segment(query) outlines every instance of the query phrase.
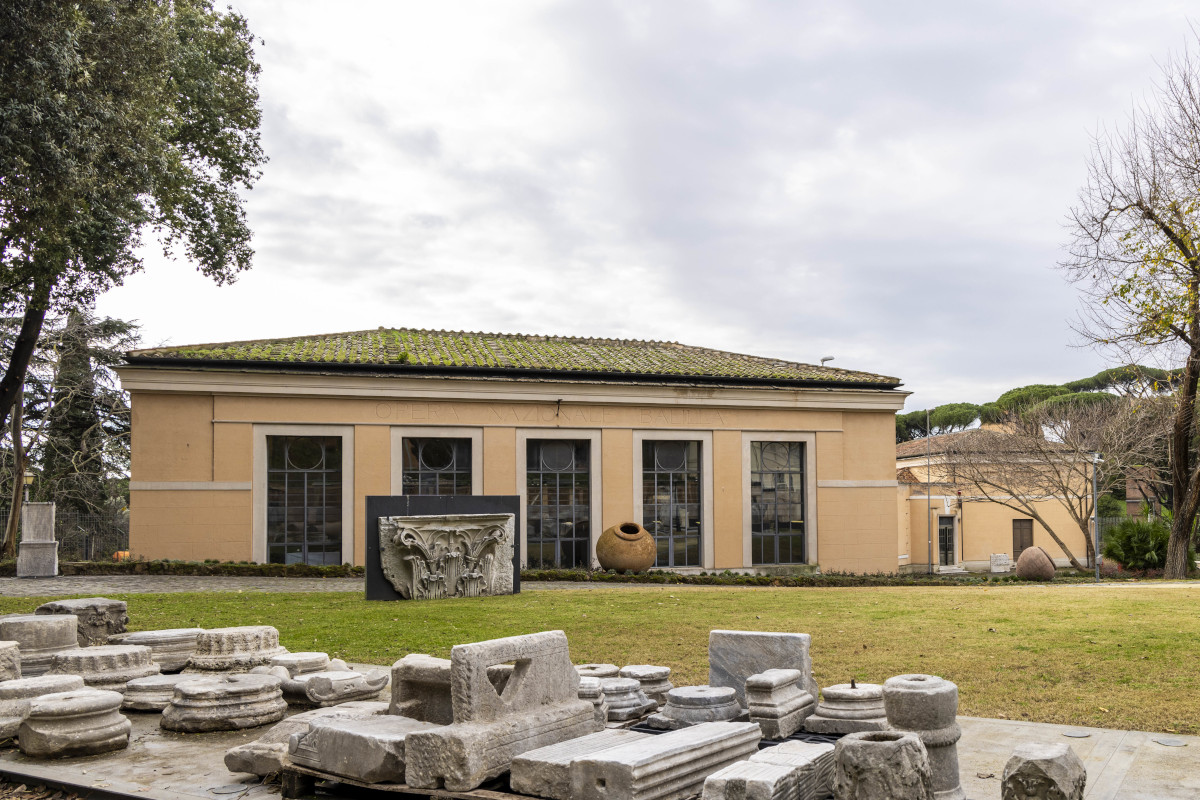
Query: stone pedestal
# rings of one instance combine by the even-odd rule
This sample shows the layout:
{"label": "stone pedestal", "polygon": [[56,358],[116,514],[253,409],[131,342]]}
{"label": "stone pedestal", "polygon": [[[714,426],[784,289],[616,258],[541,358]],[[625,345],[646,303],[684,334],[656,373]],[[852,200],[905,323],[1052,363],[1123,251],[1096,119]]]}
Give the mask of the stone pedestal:
{"label": "stone pedestal", "polygon": [[662,730],[675,730],[707,722],[728,722],[737,719],[742,712],[742,707],[737,703],[735,691],[730,687],[701,686],[675,687],[668,692],[666,703],[661,712],[651,715],[646,722],[650,727]]}
{"label": "stone pedestal", "polygon": [[776,764],[741,761],[730,765],[707,777],[703,785],[702,800],[796,800],[798,777],[791,767]]}
{"label": "stone pedestal", "polygon": [[849,684],[842,684],[826,687],[814,714],[805,721],[805,729],[813,733],[841,735],[858,732],[888,730],[888,724],[883,699],[883,687],[876,684],[860,684],[853,687]]}
{"label": "stone pedestal", "polygon": [[580,677],[609,678],[619,677],[620,668],[613,664],[601,664],[586,664],[576,665],[575,668]]}
{"label": "stone pedestal", "polygon": [[162,712],[171,703],[177,686],[185,682],[210,679],[205,675],[158,674],[130,680],[126,685],[122,710],[133,711]]}
{"label": "stone pedestal", "polygon": [[22,677],[19,647],[16,641],[0,641],[0,682],[18,679]]}
{"label": "stone pedestal", "polygon": [[605,697],[600,679],[588,677],[580,677],[579,699],[593,703],[595,713],[596,731],[601,730],[605,728],[608,718],[609,707]]}
{"label": "stone pedestal", "polygon": [[16,568],[17,578],[54,577],[58,575],[58,543],[54,536],[55,507],[54,503],[24,503],[21,513],[21,533]]}
{"label": "stone pedestal", "polygon": [[274,725],[255,741],[234,747],[227,751],[224,760],[226,767],[233,773],[245,772],[264,777],[278,773],[283,769],[290,739],[293,734],[303,734],[308,732],[310,723],[319,718],[345,717],[364,718],[386,713],[388,704],[381,702],[351,702],[336,707],[315,709],[298,713],[284,719]]}
{"label": "stone pedestal", "polygon": [[108,644],[110,636],[124,633],[128,622],[127,605],[125,601],[116,600],[100,597],[57,600],[43,604],[36,609],[34,613],[41,615],[74,614],[78,620],[77,638],[79,647],[85,647]]}
{"label": "stone pedestal", "polygon": [[887,719],[892,728],[899,731],[910,731],[919,736],[927,751],[933,778],[933,789],[936,800],[966,800],[960,782],[956,745],[962,732],[956,721],[958,698],[957,686],[941,677],[917,674],[910,674],[888,678],[883,688]]}
{"label": "stone pedestal", "polygon": [[161,669],[152,661],[150,648],[138,645],[104,645],[64,651],[54,655],[50,672],[54,674],[76,674],[81,676],[88,687],[124,693],[128,681],[157,674]]}
{"label": "stone pedestal", "polygon": [[223,672],[232,673],[247,672],[254,667],[269,665],[272,659],[287,652],[279,643],[279,631],[272,626],[242,626],[205,630],[197,636],[195,652],[191,658],[185,672],[189,673],[208,672]]}
{"label": "stone pedestal", "polygon": [[605,701],[608,706],[608,720],[617,722],[637,719],[654,710],[657,704],[648,698],[641,690],[639,680],[628,678],[611,677],[600,679]]}
{"label": "stone pedestal", "polygon": [[762,729],[765,738],[778,740],[783,739],[802,729],[805,721],[813,714],[816,704],[814,698],[798,684],[803,678],[801,671],[789,669],[776,669],[748,677],[746,684],[746,690],[750,721],[758,723]]}
{"label": "stone pedestal", "polygon": [[439,727],[430,723],[393,715],[377,715],[361,718],[319,718],[311,720],[307,732],[294,734],[289,738],[288,754],[291,762],[323,772],[341,776],[367,783],[403,783],[405,775],[405,742],[410,733]]}
{"label": "stone pedestal", "polygon": [[848,734],[838,741],[835,747],[835,763],[834,796],[840,800],[933,800],[932,776],[924,745],[915,734],[896,731],[874,731]]}
{"label": "stone pedestal", "polygon": [[661,708],[666,702],[668,692],[674,687],[669,678],[671,671],[669,667],[652,665],[630,665],[621,669],[619,676],[638,680],[644,694]]}
{"label": "stone pedestal", "polygon": [[21,659],[21,674],[25,677],[35,677],[46,673],[50,668],[53,656],[57,653],[78,648],[77,633],[77,618],[72,615],[53,615],[13,614],[0,617],[0,640],[17,641]]}
{"label": "stone pedestal", "polygon": [[88,688],[42,696],[33,700],[28,716],[19,729],[19,746],[22,753],[33,758],[51,758],[94,755],[122,749],[128,746],[131,724],[119,711],[122,700],[120,693]]}
{"label": "stone pedestal", "polygon": [[0,740],[16,736],[20,725],[28,716],[32,700],[40,696],[83,689],[84,685],[82,678],[74,675],[46,675],[38,677],[24,678],[0,682]]}
{"label": "stone pedestal", "polygon": [[510,775],[510,787],[514,792],[554,800],[571,800],[570,764],[577,759],[602,752],[627,743],[644,739],[653,735],[624,729],[612,729],[598,732],[572,740],[530,751],[513,759]]}
{"label": "stone pedestal", "polygon": [[1030,798],[1044,798],[1052,800],[1083,800],[1086,783],[1086,770],[1081,760],[1066,743],[1045,744],[1027,743],[1017,747],[1005,767],[1002,778],[1001,793],[1002,800],[1026,800]]}
{"label": "stone pedestal", "polygon": [[287,705],[282,696],[280,678],[270,675],[233,674],[223,677],[184,682],[178,685],[170,705],[164,710],[161,725],[164,729],[192,733],[251,728],[277,722],[286,715]]}
{"label": "stone pedestal", "polygon": [[750,757],[749,761],[785,765],[794,769],[798,780],[795,800],[824,800],[832,793],[835,768],[834,745],[826,743],[816,743],[791,740],[761,750]]}
{"label": "stone pedestal", "polygon": [[186,667],[195,650],[198,635],[203,632],[199,627],[186,629],[164,629],[113,635],[109,640],[109,644],[140,645],[150,647],[153,661],[158,664],[164,673],[175,673]]}

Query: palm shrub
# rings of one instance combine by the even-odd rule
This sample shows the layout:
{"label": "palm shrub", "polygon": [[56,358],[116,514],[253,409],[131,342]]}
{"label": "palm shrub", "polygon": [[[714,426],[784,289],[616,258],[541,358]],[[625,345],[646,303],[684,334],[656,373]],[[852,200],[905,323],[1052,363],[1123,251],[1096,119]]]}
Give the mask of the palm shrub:
{"label": "palm shrub", "polygon": [[[1170,533],[1168,522],[1160,518],[1151,519],[1128,517],[1106,532],[1103,552],[1105,557],[1114,560],[1127,570],[1135,571],[1164,569]],[[1189,552],[1189,563],[1195,563],[1195,552]]]}

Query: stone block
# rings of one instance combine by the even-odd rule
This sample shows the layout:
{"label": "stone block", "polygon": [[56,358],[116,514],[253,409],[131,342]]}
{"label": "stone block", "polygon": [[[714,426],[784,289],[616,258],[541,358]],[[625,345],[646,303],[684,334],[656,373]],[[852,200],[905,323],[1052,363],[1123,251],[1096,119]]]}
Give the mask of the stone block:
{"label": "stone block", "polygon": [[769,669],[798,669],[803,677],[801,684],[815,699],[818,695],[818,687],[812,677],[811,638],[809,634],[718,630],[712,630],[709,639],[709,685],[734,688],[739,705],[746,707],[745,682],[749,676],[762,673]]}
{"label": "stone block", "polygon": [[439,727],[429,723],[395,715],[374,715],[365,717],[321,717],[310,720],[307,733],[294,733],[289,739],[288,758],[294,763],[327,773],[369,783],[403,783],[405,772],[405,741],[410,733]]}
{"label": "stone block", "polygon": [[794,769],[787,766],[768,763],[757,763],[750,761],[738,761],[706,777],[703,785],[702,800],[796,800],[798,787],[798,779]]}
{"label": "stone block", "polygon": [[815,712],[816,700],[799,683],[803,678],[801,671],[789,669],[775,669],[747,678],[746,690],[750,721],[758,723],[762,729],[764,737],[775,740],[784,739],[803,728],[804,722]]}
{"label": "stone block", "polygon": [[160,724],[164,729],[189,733],[247,729],[277,722],[286,715],[287,705],[282,696],[280,678],[270,675],[232,674],[225,676],[183,682],[176,686],[171,703],[164,711]]}
{"label": "stone block", "polygon": [[1066,743],[1043,744],[1037,743],[1027,743],[1018,746],[1004,768],[1001,787],[1001,800],[1025,800],[1030,797],[1042,800],[1083,800],[1086,783],[1086,770],[1081,760]]}
{"label": "stone block", "polygon": [[380,564],[385,578],[404,599],[438,599],[448,597],[473,597],[512,594],[514,590],[512,566],[514,556],[516,524],[514,514],[447,514],[424,516],[391,516],[378,518]]}
{"label": "stone block", "polygon": [[235,773],[250,773],[263,777],[278,773],[283,769],[288,750],[290,739],[293,734],[302,734],[308,731],[310,722],[318,718],[345,717],[363,718],[386,713],[388,704],[383,702],[351,702],[334,707],[313,709],[295,714],[280,721],[255,741],[234,747],[226,752],[224,759],[227,769]]}
{"label": "stone block", "polygon": [[876,684],[860,683],[856,685],[840,684],[827,687],[822,692],[822,698],[815,711],[805,722],[805,730],[815,733],[841,735],[858,732],[888,730],[888,725],[883,699],[883,686]]}
{"label": "stone block", "polygon": [[153,661],[159,665],[163,673],[177,672],[185,668],[196,649],[197,638],[202,631],[199,627],[184,629],[166,629],[134,632],[114,635],[109,638],[108,644],[142,645],[150,648]]}
{"label": "stone block", "polygon": [[55,504],[51,502],[30,502],[22,504],[21,513],[21,520],[20,541],[31,543],[56,543],[54,532],[55,528]]}
{"label": "stone block", "polygon": [[747,759],[757,748],[762,735],[756,724],[713,722],[701,724],[636,741],[574,760],[570,767],[572,800],[680,800],[701,791],[705,778],[732,763]]}
{"label": "stone block", "polygon": [[128,746],[131,724],[119,711],[123,696],[115,692],[86,688],[40,696],[32,701],[28,716],[20,727],[18,737],[20,750],[24,755],[35,758],[52,758],[95,755],[122,749]]}
{"label": "stone block", "polygon": [[924,746],[915,734],[896,731],[869,731],[849,734],[840,739],[835,746],[834,796],[840,800],[933,800],[932,775]]}
{"label": "stone block", "polygon": [[156,674],[131,680],[126,684],[122,711],[133,711],[162,712],[171,703],[177,686],[185,682],[210,679],[214,675],[180,674]]}
{"label": "stone block", "polygon": [[19,542],[16,569],[17,578],[54,577],[58,575],[58,552],[59,544],[54,537],[55,521],[55,503],[24,503],[21,510],[21,537]]}
{"label": "stone block", "polygon": [[82,676],[86,685],[93,688],[124,693],[128,681],[157,674],[161,670],[152,660],[150,647],[138,645],[104,645],[64,651],[53,655],[50,674],[76,674]]}
{"label": "stone block", "polygon": [[21,660],[21,674],[25,677],[36,677],[49,671],[53,656],[57,653],[78,648],[77,633],[77,618],[72,615],[53,615],[13,614],[0,616],[0,640],[17,642]]}
{"label": "stone block", "polygon": [[299,652],[295,653],[283,653],[272,658],[268,665],[274,667],[284,667],[290,677],[327,671],[330,669],[330,659],[327,653],[320,652]]}
{"label": "stone block", "polygon": [[668,693],[666,703],[661,712],[651,715],[646,721],[650,727],[662,730],[676,730],[705,722],[734,721],[742,714],[742,707],[737,703],[735,691],[730,687],[701,686],[673,687]]}
{"label": "stone block", "polygon": [[394,663],[391,672],[391,702],[388,713],[443,725],[454,722],[450,686],[451,661],[422,654],[409,654]]}
{"label": "stone block", "polygon": [[22,677],[20,655],[18,643],[14,641],[0,641],[0,682],[18,679]]}
{"label": "stone block", "polygon": [[191,658],[185,672],[227,672],[232,673],[247,672],[254,667],[268,665],[272,659],[287,652],[279,643],[279,631],[272,626],[242,626],[204,630],[197,636],[195,652]]}
{"label": "stone block", "polygon": [[1012,570],[1012,564],[1010,556],[1006,553],[990,554],[989,565],[991,574],[1006,574]]}
{"label": "stone block", "polygon": [[628,665],[621,669],[619,676],[638,680],[644,694],[661,708],[666,702],[668,692],[674,687],[669,679],[671,671],[669,667],[653,665]]}
{"label": "stone block", "polygon": [[102,597],[56,600],[44,604],[35,609],[35,614],[74,614],[77,618],[77,629],[78,647],[84,647],[108,644],[110,636],[124,633],[129,620],[126,602]]}
{"label": "stone block", "polygon": [[600,679],[601,687],[608,709],[608,720],[616,722],[635,720],[653,711],[657,705],[642,692],[640,682],[632,678],[613,677]]}
{"label": "stone block", "polygon": [[597,731],[604,729],[608,720],[609,707],[607,703],[600,679],[588,677],[580,677],[579,699],[593,703],[595,719],[595,727]]}
{"label": "stone block", "polygon": [[513,759],[510,775],[510,787],[516,793],[558,800],[571,800],[570,765],[574,760],[625,744],[647,738],[653,735],[617,728],[598,732],[574,739],[527,752]]}
{"label": "stone block", "polygon": [[[565,633],[553,631],[456,646],[451,651],[451,689],[453,725],[412,733],[406,743],[406,783],[416,788],[445,788],[455,791],[470,791],[489,779],[507,772],[514,757],[530,750],[586,735],[594,730],[594,704],[578,698],[580,678],[571,663]],[[512,665],[501,690],[490,678],[489,666]]]}
{"label": "stone block", "polygon": [[581,677],[607,678],[620,677],[620,668],[613,664],[593,663],[576,665],[575,669]]}
{"label": "stone block", "polygon": [[891,728],[900,731],[909,731],[919,736],[926,750],[932,774],[934,792],[936,800],[966,800],[961,786],[956,745],[962,732],[956,721],[958,702],[957,685],[935,675],[909,674],[889,678],[882,687],[887,719]]}
{"label": "stone block", "polygon": [[790,740],[761,750],[750,757],[750,761],[755,762],[777,764],[791,767],[797,775],[797,789],[796,800],[825,800],[832,792],[835,767],[833,744]]}
{"label": "stone block", "polygon": [[84,689],[83,679],[75,675],[44,675],[35,677],[16,679],[0,682],[0,739],[7,739],[16,736],[20,725],[28,716],[32,700],[40,696]]}

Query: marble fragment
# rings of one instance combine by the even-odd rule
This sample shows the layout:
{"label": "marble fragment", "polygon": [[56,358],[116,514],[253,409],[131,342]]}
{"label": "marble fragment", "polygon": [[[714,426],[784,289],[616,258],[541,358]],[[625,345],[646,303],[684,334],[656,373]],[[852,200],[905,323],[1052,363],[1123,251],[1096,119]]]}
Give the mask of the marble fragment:
{"label": "marble fragment", "polygon": [[931,770],[935,800],[965,800],[965,794],[961,786],[956,744],[961,736],[961,730],[956,721],[958,702],[958,692],[956,684],[939,677],[920,674],[908,674],[890,678],[884,683],[883,694],[888,724],[895,730],[913,732],[919,736],[926,749]]}
{"label": "marble fragment", "polygon": [[272,626],[242,626],[204,630],[197,636],[196,649],[184,672],[246,672],[257,666],[268,665],[272,659],[287,652],[279,643],[279,631]]}
{"label": "marble fragment", "polygon": [[758,723],[762,729],[765,738],[776,740],[784,739],[803,728],[804,722],[815,712],[816,703],[814,698],[798,683],[804,678],[799,670],[783,669],[773,669],[747,678],[746,691],[750,721]]}
{"label": "marble fragment", "polygon": [[77,629],[78,648],[107,644],[110,636],[124,633],[129,620],[126,602],[102,597],[55,600],[41,605],[35,610],[35,614],[44,615],[54,615],[59,614],[74,615],[78,618]]}
{"label": "marble fragment", "polygon": [[255,667],[250,674],[273,674],[280,678],[284,698],[290,705],[324,707],[332,706],[347,702],[374,700],[388,683],[388,675],[380,669],[365,674],[347,669],[290,675],[286,667],[276,666],[272,667]]}
{"label": "marble fragment", "polygon": [[36,677],[49,671],[55,653],[78,648],[77,630],[78,622],[74,615],[53,615],[13,614],[0,616],[0,640],[17,642],[21,661],[21,673],[23,677]]}
{"label": "marble fragment", "polygon": [[290,677],[326,671],[330,671],[330,659],[327,653],[320,652],[298,652],[294,653],[284,653],[273,657],[269,663],[270,667],[283,667]]}
{"label": "marble fragment", "polygon": [[797,669],[803,674],[801,684],[815,699],[818,695],[818,687],[812,676],[811,639],[810,634],[720,630],[712,630],[709,639],[709,685],[734,688],[739,705],[746,707],[745,682],[749,676],[762,673],[769,669]]}
{"label": "marble fragment", "polygon": [[161,668],[152,661],[150,648],[139,645],[100,645],[59,652],[53,656],[50,674],[76,674],[81,676],[88,687],[124,693],[128,681],[158,674]]}
{"label": "marble fragment", "polygon": [[579,699],[593,703],[596,731],[603,730],[608,720],[609,707],[607,703],[600,679],[589,677],[580,677]]}
{"label": "marble fragment", "polygon": [[842,800],[934,800],[932,785],[933,779],[924,745],[918,736],[912,733],[896,731],[869,731],[849,734],[839,739],[835,747],[834,797]]}
{"label": "marble fragment", "polygon": [[365,717],[321,717],[310,720],[307,733],[294,733],[289,739],[288,757],[291,762],[319,771],[368,783],[403,783],[405,774],[405,741],[412,732],[438,728],[434,724],[396,715],[374,715]]}
{"label": "marble fragment", "polygon": [[608,720],[616,722],[635,720],[653,711],[657,704],[651,700],[642,692],[640,682],[632,678],[609,677],[600,679],[602,689],[608,709]]}
{"label": "marble fragment", "polygon": [[44,675],[35,677],[21,678],[0,682],[0,740],[12,738],[17,735],[18,729],[27,716],[33,699],[41,696],[83,689],[85,685],[82,678],[76,675]]}
{"label": "marble fragment", "polygon": [[576,670],[581,677],[608,678],[619,677],[620,669],[617,665],[612,664],[594,663],[575,665]]}
{"label": "marble fragment", "polygon": [[841,684],[826,687],[822,692],[822,697],[814,713],[806,719],[804,728],[811,733],[842,735],[856,732],[888,730],[888,724],[883,698],[883,687],[877,684],[859,683],[855,685]]}
{"label": "marble fragment", "polygon": [[798,779],[794,770],[787,766],[768,763],[757,763],[750,761],[738,761],[706,777],[701,794],[702,800],[795,800],[797,795]]}
{"label": "marble fragment", "polygon": [[734,721],[742,714],[742,707],[737,703],[735,691],[730,687],[701,686],[673,687],[668,693],[666,703],[661,712],[651,715],[647,720],[647,726],[662,730],[676,730],[705,722]]}
{"label": "marble fragment", "polygon": [[24,755],[35,758],[53,758],[94,755],[122,749],[128,746],[131,722],[118,711],[123,698],[118,692],[84,688],[71,691],[40,696],[33,700],[27,717],[20,727],[18,735],[19,748]]}
{"label": "marble fragment", "polygon": [[164,711],[160,724],[166,730],[194,733],[252,728],[277,722],[286,715],[287,705],[282,696],[280,678],[270,675],[232,674],[221,677],[210,677],[200,680],[183,682],[176,686],[172,701]]}
{"label": "marble fragment", "polygon": [[1015,748],[1004,769],[1001,786],[1001,800],[1026,800],[1031,797],[1040,800],[1083,800],[1086,783],[1086,770],[1082,762],[1069,745],[1062,743],[1043,744],[1039,743],[1024,743]]}
{"label": "marble fragment", "polygon": [[113,635],[109,637],[108,644],[140,645],[150,647],[153,661],[158,664],[164,673],[173,673],[184,669],[195,652],[197,639],[203,629],[197,628],[186,628],[182,629],[166,629],[143,631]]}
{"label": "marble fragment", "polygon": [[456,514],[378,517],[380,565],[384,576],[404,599],[439,599],[449,597],[475,597],[512,594],[514,589],[514,568],[515,516],[509,514]]}
{"label": "marble fragment", "polygon": [[514,792],[556,800],[571,800],[570,764],[576,759],[652,736],[653,735],[617,728],[598,732],[567,741],[529,751],[513,759],[510,774],[510,786]]}
{"label": "marble fragment", "polygon": [[570,767],[572,800],[680,800],[701,791],[706,777],[732,763],[745,760],[756,750],[761,737],[761,730],[753,723],[709,722],[657,735],[573,760]]}
{"label": "marble fragment", "polygon": [[384,702],[350,702],[333,707],[312,709],[292,715],[278,722],[256,740],[229,749],[224,756],[226,768],[235,773],[250,773],[262,777],[278,773],[283,769],[292,735],[306,733],[312,720],[327,717],[368,717],[386,713],[388,704]]}
{"label": "marble fragment", "polygon": [[172,701],[176,687],[185,682],[204,680],[215,676],[191,674],[187,675],[175,674],[157,674],[131,680],[126,684],[122,711],[137,711],[162,712]]}
{"label": "marble fragment", "polygon": [[453,723],[453,713],[450,688],[451,661],[422,654],[409,654],[394,663],[391,672],[391,701],[388,713],[443,725]]}
{"label": "marble fragment", "polygon": [[825,800],[832,792],[835,767],[834,753],[835,749],[834,744],[789,740],[761,750],[750,757],[749,761],[785,765],[794,769],[798,780],[795,800]]}
{"label": "marble fragment", "polygon": [[669,679],[671,672],[669,667],[653,665],[628,665],[621,669],[619,676],[638,680],[644,694],[661,708],[666,702],[668,692],[674,687]]}
{"label": "marble fragment", "polygon": [[22,677],[20,655],[18,643],[14,641],[0,641],[0,682],[18,679]]}

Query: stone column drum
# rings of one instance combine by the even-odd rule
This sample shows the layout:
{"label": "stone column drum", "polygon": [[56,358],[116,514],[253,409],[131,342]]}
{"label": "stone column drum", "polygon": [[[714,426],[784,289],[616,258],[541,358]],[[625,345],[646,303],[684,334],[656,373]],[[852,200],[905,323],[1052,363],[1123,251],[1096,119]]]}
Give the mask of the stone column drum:
{"label": "stone column drum", "polygon": [[78,619],[78,647],[84,647],[107,644],[110,636],[125,633],[128,621],[127,602],[101,597],[88,598],[57,600],[43,604],[35,610],[35,614],[43,615],[74,614]]}
{"label": "stone column drum", "polygon": [[596,727],[597,731],[603,730],[606,726],[609,708],[605,698],[600,679],[588,677],[581,677],[578,696],[582,700],[586,700],[594,704]]}
{"label": "stone column drum", "polygon": [[662,711],[651,716],[647,721],[648,726],[658,729],[676,730],[706,722],[728,722],[737,719],[743,710],[737,701],[735,691],[730,687],[701,686],[675,687],[669,691],[666,704]]}
{"label": "stone column drum", "polygon": [[15,737],[21,724],[28,716],[32,700],[44,695],[83,689],[84,683],[81,677],[74,675],[46,675],[30,678],[24,678],[0,682],[0,740]]}
{"label": "stone column drum", "polygon": [[608,717],[609,721],[627,721],[637,719],[653,710],[657,705],[641,691],[640,681],[630,678],[611,677],[600,679],[605,701],[609,706]]}
{"label": "stone column drum", "polygon": [[0,617],[0,640],[17,641],[21,657],[21,674],[25,677],[36,677],[49,671],[53,656],[57,653],[78,648],[77,634],[78,620],[74,615],[53,615],[13,614]]}
{"label": "stone column drum", "polygon": [[671,671],[669,667],[653,665],[631,665],[621,668],[619,677],[633,678],[639,681],[643,692],[661,708],[667,702],[667,693],[674,687],[669,678]]}
{"label": "stone column drum", "polygon": [[33,758],[51,758],[92,755],[123,749],[128,746],[131,727],[130,721],[119,712],[122,696],[116,692],[84,688],[77,690],[41,696],[32,702],[29,715],[19,729],[19,746],[22,753]]}
{"label": "stone column drum", "polygon": [[186,667],[196,649],[197,637],[203,630],[199,628],[188,628],[184,629],[167,629],[144,631],[115,635],[109,638],[109,644],[142,645],[151,648],[153,662],[158,663],[163,673],[178,672]]}
{"label": "stone column drum", "polygon": [[92,688],[114,691],[124,694],[128,681],[158,674],[161,669],[152,661],[150,648],[138,645],[105,645],[101,646],[80,648],[54,654],[50,674],[76,674],[82,676],[86,685]]}
{"label": "stone column drum", "polygon": [[128,681],[126,685],[122,707],[122,711],[138,711],[161,712],[167,708],[174,697],[175,690],[181,683],[210,679],[207,675],[156,674]]}
{"label": "stone column drum", "polygon": [[590,663],[586,664],[576,665],[575,668],[580,677],[613,678],[619,676],[620,668],[613,664],[604,664]]}
{"label": "stone column drum", "polygon": [[883,687],[877,684],[840,684],[827,687],[822,690],[822,698],[815,712],[805,722],[805,728],[808,732],[823,734],[847,734],[857,732],[886,730],[888,726],[883,700]]}
{"label": "stone column drum", "polygon": [[197,636],[195,652],[184,672],[229,672],[234,673],[247,672],[254,667],[269,665],[272,659],[287,652],[279,643],[279,634],[276,628],[269,626],[240,626],[205,630]]}
{"label": "stone column drum", "polygon": [[272,675],[234,674],[225,676],[184,682],[177,685],[171,704],[164,710],[160,724],[163,729],[191,733],[245,729],[278,722],[286,715],[287,705],[282,695],[280,678]]}
{"label": "stone column drum", "polygon": [[933,777],[933,787],[936,800],[966,800],[961,786],[956,746],[962,732],[956,721],[958,702],[957,685],[939,677],[919,674],[909,674],[890,678],[885,682],[883,692],[887,718],[891,727],[899,731],[910,731],[917,734],[926,748]]}
{"label": "stone column drum", "polygon": [[834,797],[839,800],[934,800],[931,769],[924,745],[916,734],[896,731],[870,731],[849,734],[840,739],[835,746]]}

